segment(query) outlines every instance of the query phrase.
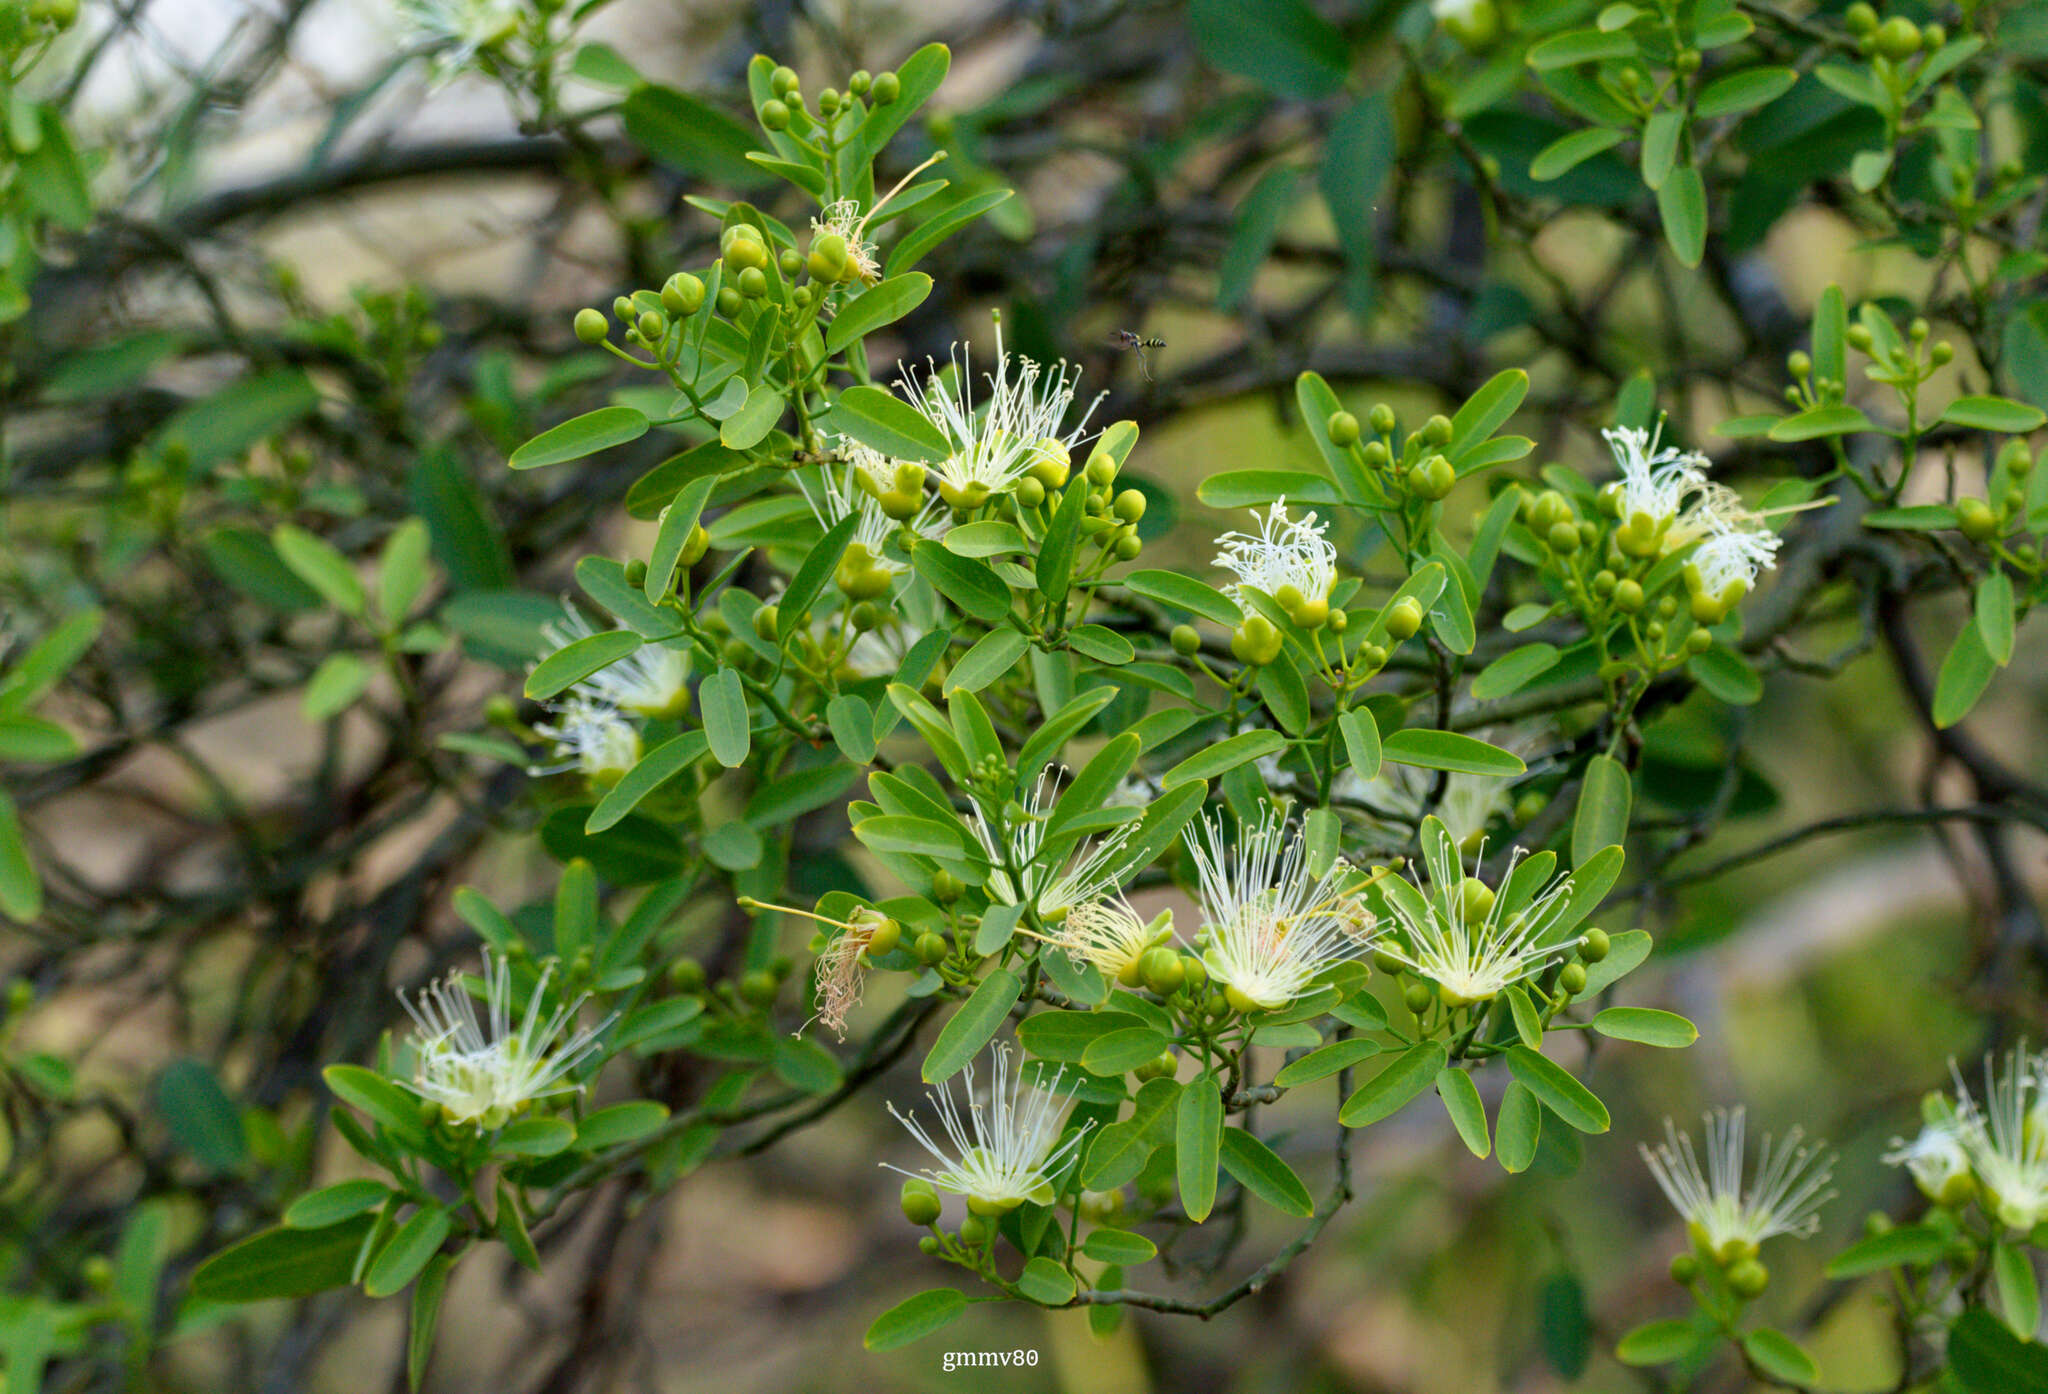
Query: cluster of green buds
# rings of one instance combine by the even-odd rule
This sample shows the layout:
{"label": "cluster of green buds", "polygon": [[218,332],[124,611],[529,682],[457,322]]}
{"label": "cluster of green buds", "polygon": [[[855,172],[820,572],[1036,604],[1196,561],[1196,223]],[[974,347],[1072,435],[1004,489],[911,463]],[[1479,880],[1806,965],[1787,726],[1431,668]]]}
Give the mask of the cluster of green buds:
{"label": "cluster of green buds", "polygon": [[[1426,503],[1439,502],[1450,494],[1457,481],[1456,471],[1442,451],[1452,439],[1453,427],[1449,418],[1440,414],[1430,416],[1421,427],[1403,437],[1399,434],[1399,421],[1392,407],[1382,402],[1369,409],[1367,420],[1374,438],[1364,439],[1358,419],[1351,412],[1339,410],[1328,417],[1325,428],[1332,444],[1351,453],[1379,485],[1390,502],[1405,496]],[[1393,443],[1399,439],[1398,453]]]}
{"label": "cluster of green buds", "polygon": [[1902,14],[1881,19],[1875,8],[1862,0],[1858,0],[1844,10],[1843,21],[1848,31],[1856,37],[1859,53],[1902,69],[1918,54],[1933,54],[1947,43],[1945,27],[1935,21],[1921,26]]}
{"label": "cluster of green buds", "polygon": [[[1955,505],[1959,529],[1972,541],[1984,546],[1997,544],[2013,532],[2027,526],[2029,480],[2036,462],[2025,438],[2013,437],[2005,443],[1994,463],[1985,498],[1963,497]],[[2039,564],[2039,549],[2032,541],[2018,540],[2010,548],[2012,559],[2030,568]]]}
{"label": "cluster of green buds", "polygon": [[893,105],[902,91],[899,77],[893,70],[872,75],[867,69],[857,70],[848,77],[844,91],[829,87],[819,91],[815,114],[802,94],[800,77],[790,66],[775,66],[769,77],[769,93],[757,106],[757,116],[764,130],[775,133],[787,132],[798,139],[814,138],[823,132],[828,124],[853,104],[864,100],[877,107]]}

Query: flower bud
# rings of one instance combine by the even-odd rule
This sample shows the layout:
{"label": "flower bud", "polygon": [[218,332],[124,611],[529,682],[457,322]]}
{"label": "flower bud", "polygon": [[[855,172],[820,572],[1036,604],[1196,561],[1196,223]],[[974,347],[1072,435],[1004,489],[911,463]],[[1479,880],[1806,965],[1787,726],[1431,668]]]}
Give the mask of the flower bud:
{"label": "flower bud", "polygon": [[1697,1278],[1699,1271],[1699,1260],[1693,1252],[1685,1251],[1674,1256],[1670,1264],[1670,1274],[1674,1282],[1687,1287]]}
{"label": "flower bud", "polygon": [[1921,34],[1917,25],[1907,17],[1895,15],[1882,23],[1874,33],[1874,42],[1877,51],[1894,62],[1902,62],[1917,52],[1921,44]]}
{"label": "flower bud", "polygon": [[1873,32],[1878,26],[1878,17],[1873,6],[1863,0],[1857,0],[1845,10],[1843,18],[1845,26],[1852,35],[1861,35]]}
{"label": "flower bud", "polygon": [[1768,1287],[1769,1275],[1767,1268],[1754,1257],[1740,1259],[1727,1270],[1726,1276],[1729,1288],[1738,1296],[1746,1300],[1752,1300],[1760,1296]]}
{"label": "flower bud", "polygon": [[1171,997],[1183,985],[1186,975],[1181,956],[1171,948],[1156,946],[1145,951],[1138,959],[1139,972],[1146,986],[1161,998]]}
{"label": "flower bud", "polygon": [[913,951],[918,960],[928,966],[935,965],[946,957],[949,951],[949,946],[943,936],[931,931],[925,931],[919,935],[914,944]]}
{"label": "flower bud", "polygon": [[1585,931],[1581,938],[1579,953],[1581,958],[1588,963],[1599,963],[1607,957],[1611,949],[1611,937],[1602,929],[1595,927]]}
{"label": "flower bud", "polygon": [[1347,448],[1359,440],[1361,433],[1359,421],[1352,413],[1340,410],[1329,417],[1325,428],[1331,443],[1339,448]]}
{"label": "flower bud", "polygon": [[1183,656],[1192,656],[1200,651],[1201,643],[1199,632],[1191,625],[1183,623],[1175,626],[1170,633],[1170,642],[1175,651]]}
{"label": "flower bud", "polygon": [[1559,986],[1567,993],[1575,996],[1584,990],[1587,982],[1587,973],[1583,964],[1576,962],[1569,962],[1561,969],[1559,977]]}
{"label": "flower bud", "polygon": [[758,267],[750,267],[741,271],[737,279],[737,288],[741,296],[750,299],[758,299],[766,295],[768,288],[768,282],[764,272]]}
{"label": "flower bud", "polygon": [[930,1181],[912,1177],[904,1182],[900,1194],[900,1204],[904,1219],[915,1226],[930,1226],[938,1220],[942,1212],[941,1203]]}
{"label": "flower bud", "polygon": [[1407,596],[1389,608],[1384,618],[1385,626],[1389,635],[1394,639],[1404,641],[1412,637],[1419,631],[1424,617],[1422,607],[1415,597]]}
{"label": "flower bud", "polygon": [[791,113],[787,105],[781,100],[772,98],[763,103],[759,111],[759,119],[763,128],[771,132],[779,132],[787,129],[791,119]]}
{"label": "flower bud", "polygon": [[1425,1013],[1436,998],[1436,992],[1427,984],[1411,980],[1403,989],[1403,1000],[1409,1011],[1418,1017]]}
{"label": "flower bud", "polygon": [[777,66],[771,74],[770,90],[778,96],[785,96],[790,92],[798,88],[800,81],[798,74],[788,66]]}
{"label": "flower bud", "polygon": [[743,974],[739,983],[739,992],[742,999],[754,1007],[764,1008],[772,1004],[776,997],[779,985],[774,975],[765,969],[755,969]]}
{"label": "flower bud", "polygon": [[868,92],[872,84],[872,76],[866,69],[857,70],[849,77],[847,86],[850,94],[857,96],[863,95]]}
{"label": "flower bud", "polygon": [[1988,542],[1997,535],[1999,528],[1998,520],[1988,504],[1982,499],[1967,497],[1958,501],[1956,508],[1960,530],[1972,541],[1980,543]]}
{"label": "flower bud", "polygon": [[659,312],[650,309],[642,312],[634,324],[641,338],[651,344],[659,342],[666,334],[667,324],[664,316]]}
{"label": "flower bud", "polygon": [[719,314],[728,319],[737,316],[744,302],[737,288],[732,285],[725,285],[719,289],[716,299],[716,306]]}
{"label": "flower bud", "polygon": [[586,345],[595,345],[604,341],[608,336],[609,324],[602,312],[594,308],[587,307],[578,311],[574,318],[574,331],[577,338]]}
{"label": "flower bud", "polygon": [[1141,520],[1146,510],[1146,496],[1139,490],[1132,488],[1119,492],[1113,500],[1112,509],[1116,516],[1127,523],[1134,524]]}
{"label": "flower bud", "polygon": [[896,101],[900,93],[900,80],[894,71],[884,71],[873,79],[872,90],[875,103],[884,106],[892,104]]}

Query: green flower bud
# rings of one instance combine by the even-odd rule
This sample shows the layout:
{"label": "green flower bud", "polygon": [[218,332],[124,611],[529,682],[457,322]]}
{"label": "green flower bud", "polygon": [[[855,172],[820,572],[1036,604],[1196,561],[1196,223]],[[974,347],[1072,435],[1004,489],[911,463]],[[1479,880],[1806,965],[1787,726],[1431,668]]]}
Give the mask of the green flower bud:
{"label": "green flower bud", "polygon": [[1436,998],[1436,993],[1430,985],[1411,980],[1403,989],[1403,1000],[1411,1014],[1419,1017],[1427,1011]]}
{"label": "green flower bud", "polygon": [[1089,483],[1099,488],[1106,488],[1114,481],[1117,471],[1117,464],[1109,455],[1099,454],[1090,459],[1085,472]]}
{"label": "green flower bud", "polygon": [[1967,497],[1958,501],[1956,507],[1960,529],[1968,539],[1980,543],[1988,542],[1997,535],[1999,528],[1998,519],[1986,502],[1981,499]]}
{"label": "green flower bud", "polygon": [[1614,588],[1614,600],[1616,607],[1624,613],[1633,614],[1641,609],[1645,601],[1644,593],[1639,582],[1631,577],[1618,582]]}
{"label": "green flower bud", "polygon": [[578,311],[574,318],[574,331],[577,338],[586,345],[597,345],[608,337],[609,323],[602,311],[587,307]]}
{"label": "green flower bud", "polygon": [[1115,556],[1118,561],[1127,562],[1137,559],[1142,550],[1142,541],[1133,533],[1126,533],[1117,537],[1113,550]]}
{"label": "green flower bud", "polygon": [[1398,957],[1385,949],[1375,949],[1371,957],[1371,965],[1379,971],[1390,976],[1399,976],[1407,971],[1407,965]]}
{"label": "green flower bud", "polygon": [[667,324],[663,315],[653,309],[642,312],[637,318],[635,326],[641,337],[649,343],[658,343],[666,334]]}
{"label": "green flower bud", "polygon": [[927,966],[935,965],[944,959],[950,950],[944,937],[932,931],[925,931],[918,936],[912,950],[916,958]]}
{"label": "green flower bud", "polygon": [[828,87],[820,91],[818,98],[818,109],[821,114],[828,117],[836,113],[840,105],[840,96],[836,89]]}
{"label": "green flower bud", "polygon": [[756,635],[764,641],[773,642],[777,639],[779,626],[779,607],[773,604],[761,605],[753,614],[751,624]]}
{"label": "green flower bud", "polygon": [[779,99],[772,98],[763,103],[759,111],[759,119],[763,128],[771,132],[781,132],[788,128],[791,118],[791,113],[787,105]]}
{"label": "green flower bud", "polygon": [[748,270],[757,270],[768,265],[768,250],[756,237],[736,236],[730,240],[724,258],[727,265],[742,273]]}
{"label": "green flower bud", "polygon": [[1381,436],[1387,436],[1394,433],[1398,425],[1398,419],[1390,405],[1383,403],[1373,405],[1368,414],[1368,421],[1374,431]]}
{"label": "green flower bud", "polygon": [[900,93],[900,80],[894,71],[885,71],[875,76],[872,86],[873,96],[876,104],[885,106],[895,103]]}
{"label": "green flower bud", "polygon": [[1170,642],[1175,651],[1183,656],[1192,656],[1200,651],[1201,641],[1199,633],[1191,624],[1178,624],[1170,632]]}
{"label": "green flower bud", "polygon": [[1845,10],[1843,17],[1846,29],[1852,34],[1859,36],[1873,32],[1878,26],[1878,16],[1873,6],[1863,0],[1857,0]]}
{"label": "green flower bud", "polygon": [[916,1226],[930,1226],[938,1220],[942,1212],[941,1203],[931,1182],[918,1178],[911,1178],[904,1181],[900,1195],[900,1205],[905,1220]]}
{"label": "green flower bud", "polygon": [[722,316],[729,319],[738,315],[744,302],[737,288],[731,285],[725,285],[719,289],[716,299],[717,312]]}
{"label": "green flower bud", "polygon": [[1812,371],[1812,361],[1809,355],[1803,351],[1795,350],[1787,357],[1787,366],[1790,373],[1795,379],[1806,379]]}
{"label": "green flower bud", "polygon": [[1569,962],[1560,970],[1559,987],[1569,994],[1576,995],[1584,990],[1587,982],[1587,974],[1584,965],[1578,962]]}
{"label": "green flower bud", "polygon": [[872,84],[872,76],[867,70],[863,69],[854,72],[848,79],[848,91],[855,96],[863,95],[868,92]]}
{"label": "green flower bud", "polygon": [[739,983],[739,992],[742,999],[754,1007],[763,1008],[770,1006],[776,998],[779,985],[774,975],[765,969],[755,969],[743,974]]}
{"label": "green flower bud", "polygon": [[800,85],[799,75],[788,66],[777,66],[771,74],[770,89],[778,96],[785,96]]}
{"label": "green flower bud", "polygon": [[1923,49],[1931,54],[1946,45],[1947,37],[1945,27],[1938,23],[1931,23],[1923,27],[1921,35]]}
{"label": "green flower bud", "polygon": [[664,283],[661,297],[664,307],[670,314],[679,318],[687,318],[701,309],[706,293],[705,284],[697,277],[687,272],[677,272]]}
{"label": "green flower bud", "polygon": [[748,299],[758,299],[766,295],[768,288],[768,282],[764,272],[758,267],[750,267],[741,271],[737,279],[737,287],[741,295]]}
{"label": "green flower bud", "polygon": [[1020,506],[1029,509],[1035,509],[1043,504],[1047,495],[1045,486],[1036,478],[1027,475],[1013,486],[1012,493]]}
{"label": "green flower bud", "polygon": [[1875,32],[1874,40],[1877,51],[1894,62],[1902,62],[1917,52],[1921,45],[1921,32],[1913,21],[1903,16],[1895,15],[1882,23]]}
{"label": "green flower bud", "polygon": [[709,542],[708,531],[700,524],[692,528],[686,539],[678,557],[680,565],[686,568],[701,560],[708,550]]}
{"label": "green flower bud", "polygon": [[1767,1268],[1755,1258],[1744,1258],[1733,1264],[1727,1271],[1726,1276],[1729,1287],[1736,1295],[1746,1300],[1754,1300],[1766,1290],[1769,1282],[1769,1274]]}
{"label": "green flower bud", "polygon": [[1687,1250],[1674,1256],[1670,1264],[1670,1274],[1674,1282],[1688,1287],[1697,1278],[1699,1271],[1699,1261],[1696,1255]]}
{"label": "green flower bud", "polygon": [[1849,326],[1845,334],[1845,338],[1850,347],[1867,354],[1871,352],[1874,345],[1874,335],[1864,324],[1857,323]]}
{"label": "green flower bud", "polygon": [[1419,433],[1427,443],[1439,447],[1449,443],[1453,434],[1453,426],[1449,418],[1441,414],[1433,414],[1426,422]]}
{"label": "green flower bud", "polygon": [[1586,963],[1599,963],[1607,957],[1611,948],[1611,939],[1607,932],[1594,926],[1585,931],[1581,937],[1579,955]]}
{"label": "green flower bud", "polygon": [[1146,496],[1138,489],[1132,488],[1123,490],[1116,495],[1112,504],[1112,510],[1117,517],[1128,523],[1134,524],[1141,520],[1146,510]]}
{"label": "green flower bud", "polygon": [[638,311],[632,300],[626,297],[622,296],[615,299],[613,307],[613,316],[622,322],[630,324],[636,318]]}
{"label": "green flower bud", "polygon": [[1424,616],[1422,607],[1415,597],[1407,596],[1389,608],[1384,618],[1387,633],[1394,639],[1404,641],[1414,636],[1420,629]]}
{"label": "green flower bud", "polygon": [[1561,521],[1552,525],[1546,534],[1546,541],[1551,550],[1562,555],[1569,555],[1577,551],[1580,545],[1581,539],[1578,527],[1570,522]]}
{"label": "green flower bud", "polygon": [[1361,434],[1360,425],[1356,417],[1349,412],[1340,410],[1329,417],[1325,428],[1331,443],[1339,448],[1347,448],[1358,441]]}

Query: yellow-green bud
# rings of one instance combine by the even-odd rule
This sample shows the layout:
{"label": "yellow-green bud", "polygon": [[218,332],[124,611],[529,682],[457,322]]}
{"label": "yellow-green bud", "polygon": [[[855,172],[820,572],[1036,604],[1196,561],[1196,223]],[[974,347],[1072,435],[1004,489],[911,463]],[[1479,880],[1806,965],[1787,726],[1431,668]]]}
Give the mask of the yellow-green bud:
{"label": "yellow-green bud", "polygon": [[1190,624],[1181,624],[1175,626],[1170,633],[1170,642],[1175,651],[1183,656],[1192,656],[1200,651],[1201,643],[1199,632]]}
{"label": "yellow-green bud", "polygon": [[762,104],[759,113],[760,122],[764,129],[773,132],[779,132],[787,129],[791,119],[791,113],[787,105],[779,99],[772,98]]}
{"label": "yellow-green bud", "polygon": [[595,345],[604,341],[608,336],[609,324],[603,313],[595,308],[586,307],[578,311],[574,318],[574,331],[578,339],[586,345]]}
{"label": "yellow-green bud", "polygon": [[1611,949],[1611,938],[1607,932],[1595,926],[1585,931],[1581,938],[1579,953],[1581,958],[1588,963],[1599,963],[1607,957]]}
{"label": "yellow-green bud", "polygon": [[1358,441],[1361,435],[1360,424],[1352,413],[1339,410],[1328,418],[1326,430],[1331,443],[1339,448],[1347,448]]}
{"label": "yellow-green bud", "polygon": [[678,272],[670,277],[664,285],[661,296],[664,306],[669,313],[679,318],[686,318],[702,307],[706,292],[705,284],[696,276],[686,272]]}
{"label": "yellow-green bud", "polygon": [[1389,608],[1385,616],[1385,626],[1389,635],[1397,640],[1407,640],[1419,631],[1424,617],[1422,607],[1415,597],[1407,596]]}
{"label": "yellow-green bud", "polygon": [[743,974],[739,983],[740,997],[749,1004],[758,1008],[764,1008],[772,1004],[775,999],[779,985],[774,975],[765,969],[755,969]]}
{"label": "yellow-green bud", "polygon": [[876,105],[890,105],[896,101],[900,93],[900,80],[894,71],[885,71],[873,78],[872,91]]}
{"label": "yellow-green bud", "polygon": [[1146,510],[1146,496],[1139,490],[1133,488],[1123,490],[1116,495],[1112,504],[1112,512],[1125,522],[1134,524],[1142,519]]}
{"label": "yellow-green bud", "polygon": [[931,1183],[918,1177],[904,1181],[900,1195],[901,1210],[907,1222],[919,1226],[929,1226],[937,1221],[942,1211],[941,1203]]}

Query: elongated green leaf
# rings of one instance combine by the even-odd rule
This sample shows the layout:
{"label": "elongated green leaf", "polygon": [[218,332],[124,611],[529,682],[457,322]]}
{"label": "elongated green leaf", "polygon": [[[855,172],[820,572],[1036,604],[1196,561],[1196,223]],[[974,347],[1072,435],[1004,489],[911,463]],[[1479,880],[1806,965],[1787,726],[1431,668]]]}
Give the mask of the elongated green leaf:
{"label": "elongated green leaf", "polygon": [[1540,1137],[1543,1109],[1534,1094],[1516,1079],[1510,1082],[1503,1094],[1497,1115],[1495,1134],[1497,1157],[1505,1171],[1514,1174],[1526,1170],[1533,1160]]}
{"label": "elongated green leaf", "polygon": [[932,279],[922,273],[909,273],[890,277],[867,289],[839,311],[828,326],[825,337],[827,349],[835,353],[868,334],[907,315],[926,299],[932,288]]}
{"label": "elongated green leaf", "polygon": [[1216,68],[1250,80],[1283,97],[1311,100],[1333,94],[1343,85],[1351,57],[1343,35],[1303,0],[1192,0],[1187,22],[1203,58]]}
{"label": "elongated green leaf", "polygon": [[1446,1064],[1447,1052],[1442,1043],[1432,1041],[1417,1044],[1396,1057],[1371,1080],[1356,1091],[1339,1109],[1339,1123],[1346,1127],[1364,1127],[1388,1117],[1429,1088]]}
{"label": "elongated green leaf", "polygon": [[1207,1218],[1214,1204],[1221,1145],[1223,1111],[1219,1085],[1213,1075],[1206,1074],[1188,1083],[1180,1092],[1175,1125],[1176,1172],[1183,1211],[1197,1224]]}
{"label": "elongated green leaf", "polygon": [[1426,768],[1488,775],[1511,776],[1525,772],[1526,766],[1519,756],[1463,733],[1426,728],[1406,728],[1386,736],[1382,743],[1383,758],[1392,762]]}
{"label": "elongated green leaf", "polygon": [[870,1325],[863,1339],[864,1348],[877,1352],[891,1350],[930,1335],[950,1324],[966,1311],[967,1299],[956,1289],[944,1288],[919,1293],[883,1313]]}
{"label": "elongated green leaf", "polygon": [[247,1143],[240,1114],[211,1068],[197,1059],[174,1062],[157,1081],[156,1106],[175,1141],[209,1170],[217,1173],[235,1170],[247,1159]]}
{"label": "elongated green leaf", "polygon": [[1674,1319],[1652,1322],[1635,1328],[1625,1334],[1617,1345],[1616,1356],[1623,1364],[1641,1367],[1672,1363],[1689,1357],[1706,1347],[1714,1338],[1712,1331],[1704,1331],[1692,1321]]}
{"label": "elongated green leaf", "polygon": [[647,432],[651,423],[642,413],[632,407],[612,406],[598,409],[567,421],[526,442],[513,452],[508,461],[511,468],[522,470],[554,465],[585,457],[605,449],[635,440]]}
{"label": "elongated green leaf", "polygon": [[1703,179],[1698,169],[1690,165],[1681,165],[1669,173],[1656,192],[1656,199],[1667,240],[1679,262],[1689,268],[1697,267],[1703,259],[1708,225],[1708,210]]}
{"label": "elongated green leaf", "polygon": [[2009,434],[2024,434],[2040,429],[2048,419],[2048,413],[2035,406],[1996,396],[1966,396],[1951,402],[1942,412],[1941,421],[1970,428]]}
{"label": "elongated green leaf", "polygon": [[1960,628],[1938,672],[1931,714],[1937,727],[1946,728],[1962,720],[1974,706],[1988,686],[1997,666],[1985,645],[1981,630],[1974,623]]}
{"label": "elongated green leaf", "polygon": [[1774,66],[1753,68],[1722,76],[1707,84],[1695,101],[1694,110],[1698,117],[1709,118],[1751,110],[1766,105],[1784,95],[1796,82],[1798,76],[1792,68]]}
{"label": "elongated green leaf", "polygon": [[1314,1212],[1314,1202],[1306,1187],[1288,1164],[1263,1142],[1245,1130],[1232,1126],[1223,1128],[1220,1157],[1224,1170],[1260,1199],[1285,1213],[1301,1218],[1308,1218]]}
{"label": "elongated green leaf", "polygon": [[1530,162],[1529,176],[1538,181],[1555,180],[1590,158],[1620,143],[1629,136],[1627,130],[1611,127],[1590,127],[1571,131],[1543,147]]}
{"label": "elongated green leaf", "polygon": [[944,597],[964,613],[992,627],[1002,623],[1011,610],[1011,593],[1004,581],[983,562],[955,555],[938,543],[921,542],[912,548],[913,567]]}
{"label": "elongated green leaf", "polygon": [[1582,782],[1573,825],[1571,846],[1574,866],[1583,865],[1605,848],[1624,843],[1628,829],[1632,803],[1632,786],[1629,771],[1619,762],[1604,754],[1597,754],[1590,760]]}
{"label": "elongated green leaf", "polygon": [[1491,663],[1472,683],[1472,696],[1479,700],[1492,700],[1510,695],[1543,673],[1557,666],[1561,658],[1561,652],[1549,643],[1535,642],[1518,647]]}
{"label": "elongated green leaf", "polygon": [[1355,710],[1344,714],[1339,720],[1339,728],[1344,740],[1348,759],[1354,771],[1361,780],[1369,783],[1377,778],[1383,758],[1383,750],[1377,724],[1369,711]]}
{"label": "elongated green leaf", "polygon": [[1460,1138],[1475,1157],[1485,1158],[1491,1149],[1484,1107],[1472,1078],[1467,1071],[1445,1067],[1436,1077],[1437,1091]]}
{"label": "elongated green leaf", "polygon": [[920,1072],[928,1084],[942,1083],[963,1068],[998,1031],[1022,992],[1022,981],[1007,969],[996,969],[989,974],[947,1022],[926,1056]]}
{"label": "elongated green leaf", "polygon": [[205,1301],[232,1303],[298,1298],[349,1284],[357,1255],[375,1220],[366,1213],[344,1222],[312,1229],[274,1228],[259,1232],[212,1256],[194,1272],[191,1282],[193,1295]]}
{"label": "elongated green leaf", "polygon": [[1607,1109],[1595,1095],[1561,1066],[1525,1046],[1515,1044],[1507,1052],[1510,1071],[1545,1107],[1578,1131],[1591,1134],[1605,1133],[1612,1124]]}
{"label": "elongated green leaf", "polygon": [[887,273],[892,277],[906,272],[938,245],[1010,198],[1013,192],[1007,188],[991,190],[968,197],[949,205],[930,219],[902,237],[890,251],[886,267]]}
{"label": "elongated green leaf", "polygon": [[383,1205],[392,1194],[388,1186],[378,1180],[362,1178],[332,1184],[301,1196],[287,1208],[282,1218],[285,1226],[295,1229],[319,1229],[351,1220]]}
{"label": "elongated green leaf", "polygon": [[613,630],[593,634],[574,641],[551,654],[532,670],[525,685],[525,695],[532,700],[547,700],[617,661],[638,652],[644,642],[641,636],[629,630]]}
{"label": "elongated green leaf", "polygon": [[722,667],[700,684],[699,697],[708,747],[716,760],[728,768],[736,767],[745,761],[750,745],[750,719],[744,686],[738,671]]}
{"label": "elongated green leaf", "polygon": [[927,418],[902,399],[881,388],[859,385],[847,388],[834,403],[831,418],[833,428],[895,459],[932,462],[944,459],[950,453],[946,437]]}
{"label": "elongated green leaf", "polygon": [[2011,578],[2002,571],[1992,571],[1981,580],[1976,589],[1973,619],[1988,656],[1999,666],[2005,666],[2012,658],[2015,636],[2015,603]]}
{"label": "elongated green leaf", "polygon": [[1239,734],[1200,751],[1171,768],[1161,777],[1162,787],[1167,788],[1197,780],[1206,780],[1263,756],[1276,753],[1285,748],[1286,738],[1278,731],[1258,730]]}
{"label": "elongated green leaf", "polygon": [[363,1281],[364,1293],[374,1298],[388,1297],[404,1289],[420,1273],[451,1232],[451,1221],[447,1211],[438,1204],[418,1209],[385,1244],[372,1261]]}
{"label": "elongated green leaf", "polygon": [[1593,1030],[1611,1038],[1664,1048],[1684,1048],[1697,1041],[1698,1031],[1692,1022],[1677,1014],[1654,1009],[1634,1007],[1616,1007],[1603,1010],[1594,1019]]}
{"label": "elongated green leaf", "polygon": [[1383,1048],[1376,1040],[1360,1037],[1337,1041],[1321,1047],[1282,1068],[1274,1077],[1274,1083],[1283,1088],[1293,1088],[1330,1076],[1381,1053]]}
{"label": "elongated green leaf", "polygon": [[1811,1357],[1786,1335],[1771,1328],[1759,1328],[1743,1335],[1741,1341],[1744,1352],[1758,1369],[1771,1378],[1787,1386],[1802,1387],[1810,1385],[1819,1377],[1819,1371]]}
{"label": "elongated green leaf", "polygon": [[366,612],[367,598],[363,585],[345,556],[324,539],[291,524],[282,524],[273,532],[272,540],[278,555],[293,572],[330,604],[352,616],[361,616]]}
{"label": "elongated green leaf", "polygon": [[594,835],[613,827],[651,793],[704,755],[709,748],[708,737],[703,730],[689,730],[670,738],[642,755],[630,771],[607,791],[586,820],[585,832]]}
{"label": "elongated green leaf", "polygon": [[1173,572],[1158,570],[1140,570],[1124,578],[1123,585],[1135,593],[1227,627],[1234,627],[1245,620],[1241,609],[1229,598],[1201,581]]}

